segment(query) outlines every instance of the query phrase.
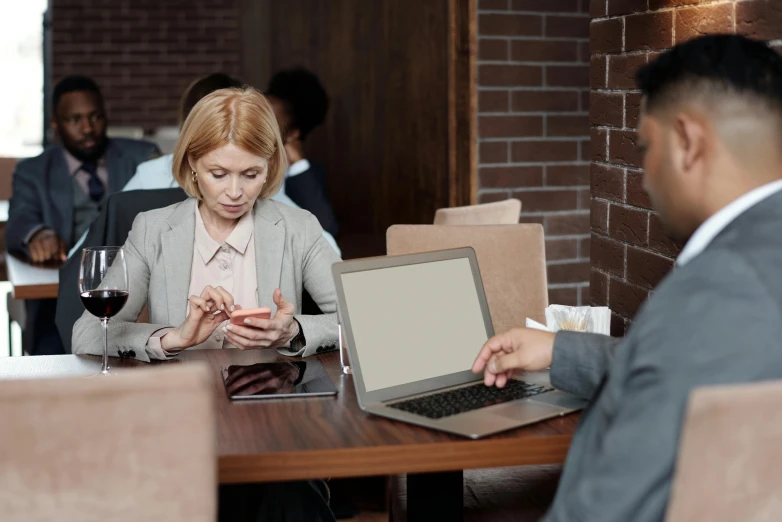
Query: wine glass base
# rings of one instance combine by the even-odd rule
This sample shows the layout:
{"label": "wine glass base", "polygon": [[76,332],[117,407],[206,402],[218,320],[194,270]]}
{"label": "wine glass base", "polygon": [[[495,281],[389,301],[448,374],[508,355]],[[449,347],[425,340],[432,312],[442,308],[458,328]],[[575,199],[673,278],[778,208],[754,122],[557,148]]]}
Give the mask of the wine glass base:
{"label": "wine glass base", "polygon": [[114,377],[118,375],[116,372],[112,372],[110,367],[109,369],[105,370],[101,370],[95,373],[88,375],[84,376],[87,378],[91,378],[98,377],[100,378],[105,377]]}

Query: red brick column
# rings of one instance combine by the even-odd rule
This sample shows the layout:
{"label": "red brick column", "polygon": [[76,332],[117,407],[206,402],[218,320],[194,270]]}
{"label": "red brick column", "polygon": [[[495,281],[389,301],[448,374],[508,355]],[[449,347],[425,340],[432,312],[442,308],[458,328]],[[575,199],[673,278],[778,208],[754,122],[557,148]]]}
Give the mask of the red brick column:
{"label": "red brick column", "polygon": [[592,304],[609,306],[614,311],[613,334],[621,335],[647,296],[671,268],[678,249],[663,233],[661,224],[642,188],[642,159],[636,145],[641,95],[635,88],[634,75],[637,69],[664,49],[702,34],[734,32],[772,41],[782,38],[782,0],[591,0],[590,67],[591,88],[589,117],[591,124],[591,230],[592,234],[590,292]]}
{"label": "red brick column", "polygon": [[515,197],[522,201],[522,222],[536,222],[545,225],[550,302],[564,304],[587,303],[589,270],[589,205],[588,40],[589,20],[587,0],[478,0],[479,183],[479,201],[486,202]]}

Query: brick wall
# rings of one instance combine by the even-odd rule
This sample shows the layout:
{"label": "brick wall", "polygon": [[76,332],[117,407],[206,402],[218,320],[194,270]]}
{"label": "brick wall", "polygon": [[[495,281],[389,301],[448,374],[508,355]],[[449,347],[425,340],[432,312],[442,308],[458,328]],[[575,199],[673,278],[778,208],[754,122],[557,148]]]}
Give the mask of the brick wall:
{"label": "brick wall", "polygon": [[634,75],[637,69],[662,50],[699,35],[718,32],[740,33],[782,44],[782,22],[782,0],[591,0],[590,48],[591,52],[590,71],[592,91],[590,97],[591,147],[591,230],[592,234],[590,292],[592,304],[610,306],[615,313],[612,328],[614,335],[621,335],[643,301],[671,268],[679,249],[663,233],[662,226],[642,188],[641,156],[636,145],[641,96],[635,88]]}
{"label": "brick wall", "polygon": [[588,303],[589,253],[589,142],[588,101],[589,25],[588,0],[478,0],[478,19],[479,202],[486,202],[515,197],[522,201],[522,222],[539,222],[545,226],[550,302],[560,304]]}
{"label": "brick wall", "polygon": [[240,15],[236,0],[50,0],[52,19],[52,84],[67,74],[83,74],[93,77],[103,89],[111,124],[141,126],[148,130],[164,125],[176,125],[178,102],[185,87],[196,77],[218,71],[239,75],[241,65]]}

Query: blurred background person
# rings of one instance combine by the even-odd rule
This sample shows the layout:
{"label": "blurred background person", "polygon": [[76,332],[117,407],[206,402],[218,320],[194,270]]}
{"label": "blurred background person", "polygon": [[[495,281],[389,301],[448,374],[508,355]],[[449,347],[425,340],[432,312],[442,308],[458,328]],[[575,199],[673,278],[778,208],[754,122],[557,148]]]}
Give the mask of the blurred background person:
{"label": "blurred background person", "polygon": [[[60,81],[53,90],[53,116],[50,124],[59,141],[36,157],[20,161],[14,173],[5,240],[8,251],[36,263],[65,260],[67,251],[87,229],[99,212],[102,201],[111,193],[120,190],[133,175],[139,164],[159,154],[157,146],[148,142],[126,139],[109,139],[106,134],[107,120],[100,90],[92,79],[82,76],[68,76]],[[54,322],[56,299],[26,300],[26,328],[31,336],[30,353],[35,355],[64,353]]]}
{"label": "blurred background person", "polygon": [[292,68],[276,73],[271,80],[266,94],[273,107],[282,128],[286,152],[289,164],[283,189],[286,195],[298,205],[314,214],[324,229],[334,236],[338,235],[339,227],[328,194],[325,170],[320,166],[309,161],[304,150],[304,141],[310,132],[324,122],[329,103],[326,92],[318,78],[308,70],[301,68]]}
{"label": "blurred background person", "polygon": [[[158,158],[147,161],[139,165],[134,175],[124,187],[122,191],[174,188],[180,187],[172,174],[173,154],[165,154]],[[213,73],[206,76],[196,79],[187,87],[182,95],[178,112],[179,126],[183,125],[193,107],[204,97],[219,89],[230,88],[240,88],[244,85],[241,80],[223,73]]]}

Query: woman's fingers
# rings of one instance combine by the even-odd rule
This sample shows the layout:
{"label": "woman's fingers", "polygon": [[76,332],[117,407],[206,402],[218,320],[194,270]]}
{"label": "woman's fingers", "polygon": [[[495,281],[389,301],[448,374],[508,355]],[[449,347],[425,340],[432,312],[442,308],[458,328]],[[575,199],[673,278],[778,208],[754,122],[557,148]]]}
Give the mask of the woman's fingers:
{"label": "woman's fingers", "polygon": [[191,305],[191,309],[194,308],[200,310],[205,313],[207,313],[211,310],[206,300],[197,296],[193,295],[188,299]]}
{"label": "woman's fingers", "polygon": [[229,313],[235,311],[235,305],[233,296],[221,286],[219,286],[213,289],[220,295],[222,303],[222,308],[219,308]]}
{"label": "woman's fingers", "polygon": [[203,299],[208,303],[210,310],[208,311],[213,311],[226,310],[225,305],[222,294],[212,287],[207,285],[203,290],[200,296]]}
{"label": "woman's fingers", "polygon": [[264,330],[231,324],[224,326],[224,331],[229,332],[243,338],[254,341],[275,341],[280,338],[281,333],[277,330]]}
{"label": "woman's fingers", "polygon": [[265,340],[251,340],[233,333],[230,329],[225,332],[229,341],[240,349],[263,348],[267,348],[271,346],[271,341]]}
{"label": "woman's fingers", "polygon": [[250,317],[243,320],[244,324],[248,326],[256,329],[265,330],[271,330],[275,328],[275,325],[279,323],[279,320],[272,319],[254,318]]}

